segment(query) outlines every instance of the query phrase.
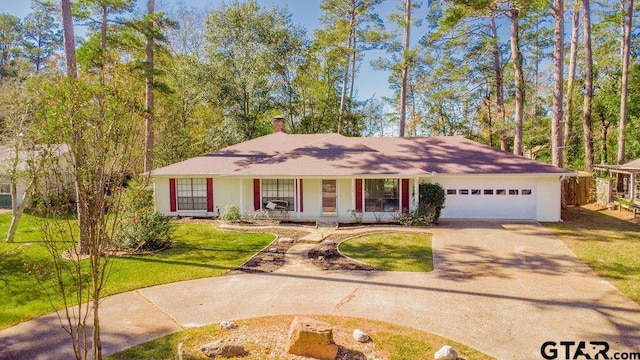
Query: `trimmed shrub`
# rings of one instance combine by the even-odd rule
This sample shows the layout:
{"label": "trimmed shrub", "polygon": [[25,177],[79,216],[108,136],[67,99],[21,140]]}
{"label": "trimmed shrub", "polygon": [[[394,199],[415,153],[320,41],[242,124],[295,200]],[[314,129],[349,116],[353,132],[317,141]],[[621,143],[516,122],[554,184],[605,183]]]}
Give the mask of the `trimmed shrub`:
{"label": "trimmed shrub", "polygon": [[168,217],[151,209],[147,209],[138,213],[130,214],[123,222],[115,242],[117,247],[121,249],[135,251],[155,251],[162,250],[171,246],[174,227],[172,220]]}
{"label": "trimmed shrub", "polygon": [[241,217],[239,208],[235,205],[226,205],[220,214],[220,220],[228,222],[235,222],[240,221]]}
{"label": "trimmed shrub", "polygon": [[401,225],[406,226],[429,226],[433,224],[436,220],[437,210],[435,206],[428,204],[421,204],[418,209],[404,213],[399,214],[397,220]]}
{"label": "trimmed shrub", "polygon": [[428,207],[433,207],[435,210],[435,217],[433,222],[436,222],[439,218],[446,199],[446,193],[444,189],[440,184],[434,183],[419,184],[419,208]]}

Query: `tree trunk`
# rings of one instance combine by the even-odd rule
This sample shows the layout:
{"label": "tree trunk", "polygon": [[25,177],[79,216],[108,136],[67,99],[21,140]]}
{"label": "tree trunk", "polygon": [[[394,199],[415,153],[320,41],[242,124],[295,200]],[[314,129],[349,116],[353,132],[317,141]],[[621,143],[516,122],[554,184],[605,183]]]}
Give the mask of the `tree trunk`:
{"label": "tree trunk", "polygon": [[511,49],[513,58],[514,74],[515,100],[515,123],[514,146],[513,153],[517,155],[523,155],[522,147],[524,114],[524,83],[522,71],[522,58],[519,46],[519,26],[518,21],[519,13],[518,9],[511,9],[510,19],[511,23]]}
{"label": "tree trunk", "polygon": [[491,35],[494,40],[493,55],[493,69],[495,74],[496,96],[496,102],[498,114],[498,127],[500,146],[501,150],[507,151],[506,119],[504,100],[504,80],[502,67],[501,54],[498,42],[499,40],[497,33],[497,28],[494,14],[490,19]]}
{"label": "tree trunk", "polygon": [[[146,40],[146,55],[145,88],[145,126],[146,130],[145,145],[145,158],[144,171],[148,174],[147,179],[150,174],[149,173],[153,168],[154,133],[153,129],[154,95],[153,89],[154,71],[153,35],[152,35],[150,30]],[[155,10],[155,0],[148,0],[148,15],[150,18],[148,26],[152,29],[154,25],[153,17]]]}
{"label": "tree trunk", "polygon": [[621,93],[620,114],[618,134],[618,142],[617,163],[622,165],[625,161],[625,131],[627,120],[627,108],[628,86],[631,38],[631,31],[633,16],[633,12],[634,0],[627,0],[627,7],[624,25],[624,34],[622,50],[622,64]]}
{"label": "tree trunk", "polygon": [[573,99],[574,84],[576,69],[577,46],[579,34],[580,2],[576,0],[572,17],[572,30],[568,76],[567,83],[567,106],[565,115],[564,132],[563,142],[564,152],[564,158],[568,159],[569,154],[568,149],[569,141],[573,134],[573,124],[572,117],[574,108]]}
{"label": "tree trunk", "polygon": [[553,91],[552,118],[551,132],[552,154],[552,164],[561,167],[564,165],[562,147],[563,143],[562,138],[563,98],[563,86],[564,36],[564,0],[554,0],[553,6],[554,18],[554,35],[553,78],[554,82]]}
{"label": "tree trunk", "polygon": [[338,118],[338,127],[337,131],[340,135],[343,131],[343,121],[346,104],[347,89],[349,80],[349,71],[351,59],[351,52],[353,48],[353,42],[352,29],[355,29],[355,10],[352,6],[352,10],[351,17],[349,27],[350,29],[347,41],[347,45],[344,68],[341,95],[339,111]]}
{"label": "tree trunk", "polygon": [[407,87],[409,46],[410,34],[410,26],[411,0],[405,0],[404,27],[402,57],[401,82],[400,95],[400,103],[399,136],[403,137],[405,136],[406,118]]}
{"label": "tree trunk", "polygon": [[585,77],[584,90],[583,113],[583,127],[584,137],[585,159],[585,171],[592,171],[594,162],[593,141],[591,127],[592,121],[591,114],[593,99],[593,73],[592,71],[593,65],[591,39],[590,12],[590,0],[582,0],[584,12],[583,16],[585,57]]}
{"label": "tree trunk", "polygon": [[67,76],[74,78],[78,77],[75,49],[75,41],[72,16],[71,11],[70,0],[61,0],[63,27],[65,54],[66,65],[67,69]]}

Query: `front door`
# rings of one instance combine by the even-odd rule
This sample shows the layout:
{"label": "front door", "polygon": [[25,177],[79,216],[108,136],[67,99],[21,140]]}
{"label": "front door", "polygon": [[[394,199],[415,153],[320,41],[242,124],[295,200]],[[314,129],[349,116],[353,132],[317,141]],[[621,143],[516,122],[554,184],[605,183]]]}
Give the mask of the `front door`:
{"label": "front door", "polygon": [[335,215],[337,212],[336,198],[337,190],[336,180],[322,180],[322,215]]}

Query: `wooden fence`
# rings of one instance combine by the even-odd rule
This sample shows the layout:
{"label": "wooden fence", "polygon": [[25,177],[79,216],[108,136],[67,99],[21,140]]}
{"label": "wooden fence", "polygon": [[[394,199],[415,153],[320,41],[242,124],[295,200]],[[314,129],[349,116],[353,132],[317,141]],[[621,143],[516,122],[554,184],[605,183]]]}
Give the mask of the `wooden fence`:
{"label": "wooden fence", "polygon": [[592,175],[588,175],[578,174],[580,175],[566,178],[563,183],[565,204],[568,206],[578,206],[587,204],[595,201],[595,181]]}

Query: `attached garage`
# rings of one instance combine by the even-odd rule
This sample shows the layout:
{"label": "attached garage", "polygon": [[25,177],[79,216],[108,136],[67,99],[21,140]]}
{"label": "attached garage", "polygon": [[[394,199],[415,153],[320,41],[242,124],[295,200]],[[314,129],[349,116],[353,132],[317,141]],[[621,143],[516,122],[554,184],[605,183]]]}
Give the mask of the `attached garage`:
{"label": "attached garage", "polygon": [[485,219],[502,219],[525,220],[533,219],[541,221],[556,221],[560,213],[560,205],[556,202],[545,201],[546,197],[560,196],[558,182],[558,176],[550,177],[492,176],[439,177],[435,179],[447,192],[445,207],[442,212],[442,218]]}

